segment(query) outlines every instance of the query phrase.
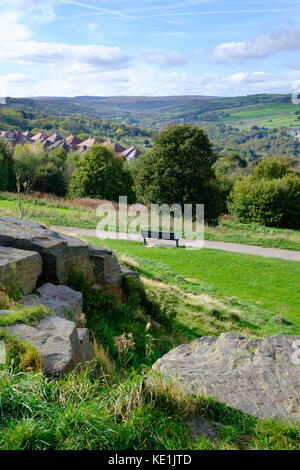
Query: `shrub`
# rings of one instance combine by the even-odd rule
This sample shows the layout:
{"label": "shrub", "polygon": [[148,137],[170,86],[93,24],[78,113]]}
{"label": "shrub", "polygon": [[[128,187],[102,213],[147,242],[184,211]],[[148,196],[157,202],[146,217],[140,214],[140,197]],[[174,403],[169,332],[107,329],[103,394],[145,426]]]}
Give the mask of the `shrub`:
{"label": "shrub", "polygon": [[89,197],[109,200],[114,201],[118,201],[119,196],[128,196],[128,203],[133,203],[135,199],[132,176],[128,170],[124,168],[124,161],[119,157],[115,157],[113,153],[101,145],[94,145],[77,163],[70,182],[69,189],[69,195],[73,198]]}
{"label": "shrub", "polygon": [[260,161],[253,171],[253,175],[255,179],[265,179],[269,180],[282,178],[293,173],[291,169],[287,160],[280,158],[268,158]]}
{"label": "shrub", "polygon": [[24,146],[18,145],[15,147],[14,154],[15,167],[20,176],[21,182],[29,182],[32,189],[41,192],[52,193],[58,196],[65,196],[67,188],[65,173],[67,156],[65,151],[62,147],[49,152],[44,152],[38,149],[34,149],[31,144],[25,144]]}
{"label": "shrub", "polygon": [[231,196],[231,201],[228,206],[231,214],[237,220],[244,223],[248,223],[255,222],[264,225],[273,227],[296,228],[300,228],[300,177],[295,174],[291,174],[279,179],[256,179],[252,176],[241,179],[235,182]]}

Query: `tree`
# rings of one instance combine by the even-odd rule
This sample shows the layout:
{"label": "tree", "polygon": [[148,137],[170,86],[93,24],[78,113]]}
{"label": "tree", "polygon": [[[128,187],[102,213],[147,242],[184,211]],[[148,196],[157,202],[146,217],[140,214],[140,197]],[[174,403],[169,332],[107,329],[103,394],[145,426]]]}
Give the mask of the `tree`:
{"label": "tree", "polygon": [[160,204],[165,203],[170,205],[178,203],[182,207],[186,204],[205,204],[205,215],[206,221],[211,222],[216,220],[222,211],[222,199],[216,184],[215,174],[212,165],[216,162],[216,157],[212,150],[212,146],[207,136],[201,129],[186,124],[172,126],[158,135],[155,139],[153,149],[143,157],[134,169],[137,195],[143,202]]}
{"label": "tree", "polygon": [[128,170],[124,168],[124,162],[122,158],[116,157],[105,147],[96,144],[75,164],[76,166],[70,181],[69,190],[69,194],[71,198],[80,197],[90,197],[114,201],[118,200],[119,196],[128,196],[128,203],[133,203],[135,199],[132,176]]}
{"label": "tree", "polygon": [[255,179],[266,179],[268,180],[281,178],[287,175],[293,173],[288,162],[286,159],[278,158],[267,158],[262,160],[261,160],[255,168],[253,174]]}
{"label": "tree", "polygon": [[32,190],[43,192],[52,193],[58,196],[65,196],[67,189],[66,177],[65,175],[67,155],[64,149],[60,147],[50,152],[46,152],[33,148],[31,144],[26,144],[23,146],[19,145],[15,147],[14,156],[16,169],[18,173],[21,184],[30,184]]}
{"label": "tree", "polygon": [[11,191],[15,190],[16,186],[15,173],[14,167],[13,156],[11,148],[9,144],[4,140],[0,138],[0,191],[4,191],[8,190]]}
{"label": "tree", "polygon": [[32,145],[28,143],[24,145],[17,145],[14,150],[14,159],[15,167],[22,185],[25,182],[33,184],[34,178],[37,172],[38,168],[41,164],[41,161],[43,157],[43,152],[35,150]]}

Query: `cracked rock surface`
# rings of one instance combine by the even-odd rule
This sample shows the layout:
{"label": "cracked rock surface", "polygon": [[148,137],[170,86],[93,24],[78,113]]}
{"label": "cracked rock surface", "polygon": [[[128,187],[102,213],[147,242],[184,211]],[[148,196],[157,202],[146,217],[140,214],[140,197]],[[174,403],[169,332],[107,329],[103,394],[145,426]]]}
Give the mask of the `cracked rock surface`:
{"label": "cracked rock surface", "polygon": [[50,376],[61,376],[75,368],[77,365],[94,359],[94,353],[92,345],[90,343],[88,330],[84,328],[76,328],[75,323],[56,316],[47,316],[39,322],[38,326],[35,327],[24,324],[16,324],[3,328],[4,331],[18,340],[27,342],[35,347],[39,354],[45,375]]}
{"label": "cracked rock surface", "polygon": [[285,420],[300,421],[300,366],[295,359],[295,342],[300,338],[283,335],[277,335],[262,339],[249,339],[234,333],[224,333],[217,338],[211,337],[203,337],[189,344],[184,344],[172,350],[156,362],[153,368],[162,372],[162,380],[166,382],[171,379],[177,380],[188,390],[192,393],[200,392],[207,397],[213,397],[219,401],[258,418],[271,418]]}

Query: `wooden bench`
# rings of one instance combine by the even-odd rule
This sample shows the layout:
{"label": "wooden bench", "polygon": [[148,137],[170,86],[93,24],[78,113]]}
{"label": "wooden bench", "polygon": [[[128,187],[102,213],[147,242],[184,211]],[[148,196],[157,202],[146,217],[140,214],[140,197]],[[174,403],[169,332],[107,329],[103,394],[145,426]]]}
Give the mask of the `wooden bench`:
{"label": "wooden bench", "polygon": [[144,241],[144,245],[148,244],[147,243],[147,239],[154,239],[167,240],[171,240],[176,242],[176,248],[180,247],[179,246],[179,239],[180,239],[179,235],[173,232],[152,231],[150,230],[141,230],[141,235]]}

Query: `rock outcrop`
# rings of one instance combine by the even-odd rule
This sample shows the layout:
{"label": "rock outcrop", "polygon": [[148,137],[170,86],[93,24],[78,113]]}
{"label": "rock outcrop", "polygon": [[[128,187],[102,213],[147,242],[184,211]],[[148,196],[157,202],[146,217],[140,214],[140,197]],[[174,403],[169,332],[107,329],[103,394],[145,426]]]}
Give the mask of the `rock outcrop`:
{"label": "rock outcrop", "polygon": [[219,401],[258,418],[272,418],[276,419],[300,421],[300,365],[293,359],[295,354],[295,342],[300,338],[282,335],[278,335],[262,339],[247,339],[242,336],[232,333],[224,333],[219,338],[207,337],[201,338],[189,344],[184,344],[172,350],[154,364],[154,370],[160,370],[163,381],[174,380],[179,380],[183,387],[193,393],[199,392],[208,397],[214,397]]}
{"label": "rock outcrop", "polygon": [[[72,270],[77,269],[83,274],[85,279],[90,280],[95,286],[122,287],[122,276],[121,269],[112,251],[104,248],[97,248],[89,246],[79,239],[59,234],[35,222],[11,218],[0,218],[0,282],[6,282],[12,278],[22,290],[24,294],[21,304],[25,306],[31,306],[44,305],[48,311],[54,313],[39,322],[38,327],[19,323],[3,328],[6,332],[21,341],[25,341],[33,345],[37,350],[42,361],[45,374],[51,376],[63,375],[78,365],[94,358],[93,348],[90,343],[88,330],[84,328],[79,328],[71,321],[76,315],[81,316],[82,312],[82,293],[74,291],[66,285]],[[2,310],[0,316],[15,312]]]}
{"label": "rock outcrop", "polygon": [[8,282],[17,282],[25,295],[33,291],[36,287],[37,281],[42,272],[42,259],[39,253],[32,251],[28,251],[12,248],[7,248],[0,246],[0,282],[4,284]]}
{"label": "rock outcrop", "polygon": [[47,283],[36,290],[36,294],[26,295],[21,302],[24,306],[29,306],[44,305],[47,309],[49,311],[59,317],[67,319],[72,319],[76,314],[80,315],[83,310],[83,300],[82,293],[73,290],[67,286],[56,286],[50,283]]}
{"label": "rock outcrop", "polygon": [[84,274],[86,278],[99,285],[119,287],[122,283],[121,269],[111,250],[103,248],[95,248],[89,246],[79,239],[61,234],[48,229],[42,225],[38,223],[30,221],[6,217],[0,219],[0,246],[37,252],[41,255],[43,262],[43,267],[41,276],[39,282],[44,283],[49,282],[55,284],[66,284],[70,273],[71,269],[78,269]]}
{"label": "rock outcrop", "polygon": [[90,344],[88,330],[84,328],[76,328],[75,323],[55,316],[47,316],[39,322],[38,326],[35,327],[24,324],[15,324],[11,326],[3,328],[5,332],[21,341],[25,341],[33,345],[39,353],[45,375],[50,376],[61,376],[75,368],[78,365],[90,361],[94,360],[94,353],[92,345]]}

